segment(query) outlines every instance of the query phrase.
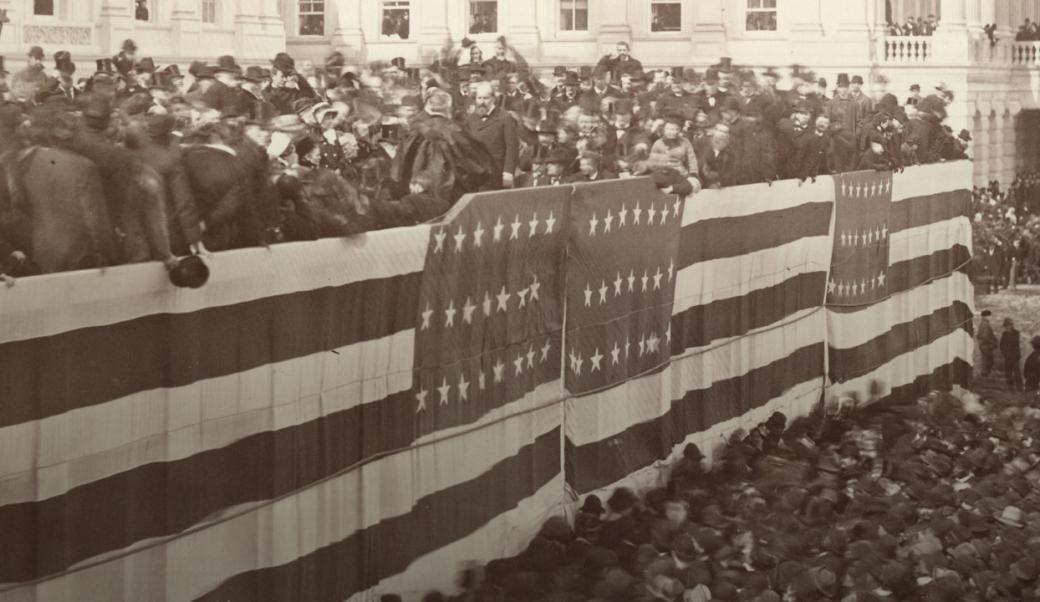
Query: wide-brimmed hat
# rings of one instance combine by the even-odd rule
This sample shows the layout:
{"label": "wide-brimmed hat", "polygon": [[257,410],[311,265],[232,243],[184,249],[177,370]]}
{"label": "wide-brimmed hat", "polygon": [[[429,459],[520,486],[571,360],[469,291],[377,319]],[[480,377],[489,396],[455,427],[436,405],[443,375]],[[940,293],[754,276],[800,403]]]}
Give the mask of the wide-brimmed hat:
{"label": "wide-brimmed hat", "polygon": [[564,147],[553,148],[546,160],[546,163],[567,165],[573,163],[577,158],[577,154],[575,150]]}
{"label": "wide-brimmed hat", "polygon": [[177,64],[171,64],[164,67],[161,72],[168,75],[169,77],[174,79],[178,78],[182,78],[183,76]]}
{"label": "wide-brimmed hat", "polygon": [[1003,511],[998,514],[996,512],[994,515],[995,520],[1007,526],[1018,528],[1024,527],[1022,510],[1016,506],[1009,505],[1004,507]]}
{"label": "wide-brimmed hat", "polygon": [[564,78],[563,86],[576,86],[580,85],[580,81],[577,73],[573,71],[567,71]]}
{"label": "wide-brimmed hat", "polygon": [[27,56],[42,61],[45,57],[43,49],[39,46],[33,46],[28,50]]}
{"label": "wide-brimmed hat", "polygon": [[295,71],[295,60],[287,53],[279,52],[271,62],[273,68],[287,74]]}
{"label": "wide-brimmed hat", "polygon": [[215,71],[220,72],[225,72],[237,74],[241,74],[242,70],[240,66],[236,62],[233,56],[229,55],[225,55],[218,57]]}
{"label": "wide-brimmed hat", "polygon": [[259,83],[271,77],[270,70],[256,65],[251,65],[246,68],[243,75],[243,79],[252,83]]}
{"label": "wide-brimmed hat", "polygon": [[135,64],[135,68],[136,72],[141,73],[154,73],[156,70],[156,66],[154,60],[150,57],[143,57]]}

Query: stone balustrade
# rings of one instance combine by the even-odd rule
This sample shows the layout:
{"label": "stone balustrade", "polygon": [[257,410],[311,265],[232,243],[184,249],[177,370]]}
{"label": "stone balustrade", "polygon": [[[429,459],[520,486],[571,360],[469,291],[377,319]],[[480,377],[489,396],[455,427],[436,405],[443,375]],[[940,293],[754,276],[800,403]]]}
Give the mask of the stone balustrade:
{"label": "stone balustrade", "polygon": [[881,37],[878,42],[878,61],[884,64],[905,65],[915,65],[928,63],[932,56],[934,43],[933,38],[924,36]]}

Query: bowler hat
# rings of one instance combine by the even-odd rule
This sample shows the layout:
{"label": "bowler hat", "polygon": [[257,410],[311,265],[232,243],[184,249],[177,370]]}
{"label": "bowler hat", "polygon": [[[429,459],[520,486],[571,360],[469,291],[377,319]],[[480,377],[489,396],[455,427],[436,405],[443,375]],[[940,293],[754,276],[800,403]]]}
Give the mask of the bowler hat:
{"label": "bowler hat", "polygon": [[564,77],[563,86],[578,86],[580,83],[579,79],[578,74],[573,71],[567,71]]}
{"label": "bowler hat", "polygon": [[123,52],[134,52],[138,49],[136,43],[131,39],[127,39],[122,42],[121,48]]}
{"label": "bowler hat", "polygon": [[45,57],[43,49],[39,46],[33,46],[28,50],[27,56],[37,59],[42,61]]}
{"label": "bowler hat", "polygon": [[705,75],[705,79],[706,83],[713,85],[719,83],[719,72],[715,69],[708,69]]}
{"label": "bowler hat", "polygon": [[169,77],[174,79],[183,77],[177,64],[170,64],[163,68],[161,72],[167,74]]}
{"label": "bowler hat", "polygon": [[565,147],[559,147],[553,149],[546,160],[547,163],[568,165],[574,162],[577,157],[576,153],[573,149],[569,149]]}
{"label": "bowler hat", "polygon": [[911,91],[920,91],[921,89],[920,85],[918,84],[912,84],[909,89]]}
{"label": "bowler hat", "polygon": [[1011,505],[1005,507],[1001,513],[993,515],[997,521],[1007,526],[1018,528],[1022,528],[1024,525],[1022,521],[1023,517],[1022,509]]}
{"label": "bowler hat", "polygon": [[156,66],[153,59],[150,57],[143,57],[137,62],[135,66],[135,70],[139,73],[154,73],[156,69]]}
{"label": "bowler hat", "polygon": [[178,287],[187,288],[200,288],[208,281],[209,275],[209,270],[204,261],[199,257],[195,255],[190,255],[181,259],[175,267],[169,271],[169,278],[172,284]]}
{"label": "bowler hat", "polygon": [[278,52],[272,62],[272,67],[283,73],[288,74],[295,71],[295,63],[293,58],[287,53],[283,52]]}
{"label": "bowler hat", "polygon": [[817,82],[817,85],[822,88],[826,89],[828,86],[828,82],[826,78],[819,78]]}
{"label": "bowler hat", "polygon": [[852,75],[851,83],[856,84],[862,85],[864,82],[862,76],[858,75],[854,75],[853,77]]}

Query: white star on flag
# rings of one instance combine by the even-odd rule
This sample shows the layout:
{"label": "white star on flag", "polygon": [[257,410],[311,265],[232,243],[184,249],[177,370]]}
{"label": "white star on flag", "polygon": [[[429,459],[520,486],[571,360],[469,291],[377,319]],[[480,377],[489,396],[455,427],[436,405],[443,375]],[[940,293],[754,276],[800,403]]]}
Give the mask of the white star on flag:
{"label": "white star on flag", "polygon": [[455,241],[455,252],[461,252],[463,248],[465,237],[466,239],[467,235],[464,231],[462,226],[460,225],[457,233],[453,237]]}
{"label": "white star on flag", "polygon": [[618,213],[618,223],[619,229],[627,224],[626,223],[628,211],[625,205],[623,204],[621,209]]}
{"label": "white star on flag", "polygon": [[597,227],[600,221],[594,212],[593,215],[589,222],[590,227],[589,232],[589,236],[595,236]]}
{"label": "white star on flag", "polygon": [[642,210],[638,201],[636,207],[633,211],[633,224],[636,225],[640,224],[640,217],[642,213]]}
{"label": "white star on flag", "polygon": [[670,321],[665,332],[665,339],[668,344],[670,344],[671,340],[671,328]]}
{"label": "white star on flag", "polygon": [[474,231],[474,242],[473,244],[476,249],[482,247],[482,238],[485,231],[482,226],[478,220],[476,229]]}
{"label": "white star on flag", "polygon": [[657,211],[656,207],[651,203],[651,207],[647,210],[648,218],[647,225],[653,225]]}
{"label": "white star on flag", "polygon": [[828,282],[827,290],[828,294],[833,294],[837,288],[837,285],[833,279]]}
{"label": "white star on flag", "polygon": [[549,217],[545,220],[546,228],[545,234],[549,234],[552,232],[555,222],[557,221],[552,211],[550,211]]}
{"label": "white star on flag", "polygon": [[639,355],[641,356],[645,355],[646,349],[646,339],[645,335],[642,335],[639,342]]}
{"label": "white star on flag", "polygon": [[598,347],[595,350],[594,355],[590,356],[591,366],[591,372],[601,370],[601,362],[604,356],[600,353]]}
{"label": "white star on flag", "polygon": [[498,243],[501,239],[501,235],[504,225],[502,222],[501,217],[498,217],[495,225],[493,228],[493,241]]}
{"label": "white star on flag", "polygon": [[646,292],[647,290],[648,282],[649,278],[647,270],[644,270],[644,274],[641,278],[642,292]]}
{"label": "white star on flag", "polygon": [[621,289],[623,281],[619,271],[616,278],[617,279],[613,282],[614,286],[614,292],[615,296],[621,296]]}
{"label": "white star on flag", "polygon": [[673,204],[673,216],[677,218],[679,217],[679,213],[682,206],[682,201],[680,200],[676,200]]}
{"label": "white star on flag", "polygon": [[497,310],[500,311],[506,312],[508,308],[507,307],[508,301],[511,296],[511,293],[508,293],[505,286],[503,284],[500,294],[496,295],[497,301]]}
{"label": "white star on flag", "polygon": [[548,354],[551,348],[550,342],[547,340],[545,344],[541,349],[541,354],[540,361],[544,362],[548,360]]}
{"label": "white star on flag", "polygon": [[627,279],[628,287],[628,292],[634,292],[634,282],[636,278],[634,274],[634,270],[630,270],[630,273]]}
{"label": "white star on flag", "polygon": [[601,286],[598,290],[599,296],[599,302],[601,305],[607,302],[607,296],[608,288],[605,281],[601,281]]}
{"label": "white star on flag", "polygon": [[501,383],[503,379],[503,371],[505,367],[500,358],[498,358],[493,368],[494,383]]}
{"label": "white star on flag", "polygon": [[433,312],[430,307],[429,303],[427,302],[425,309],[422,313],[421,311],[422,321],[421,330],[427,330],[430,326],[430,319]]}
{"label": "white star on flag", "polygon": [[422,390],[415,395],[418,405],[417,403],[416,413],[426,409],[426,398],[428,394],[428,390]]}
{"label": "white star on flag", "polygon": [[603,221],[604,223],[604,233],[612,232],[612,225],[614,217],[610,211],[608,210],[607,214]]}
{"label": "white star on flag", "polygon": [[885,284],[886,276],[884,272],[880,272],[878,276],[879,286],[884,286]]}
{"label": "white star on flag", "polygon": [[443,250],[444,242],[447,235],[446,229],[442,228],[437,230],[434,234],[435,243],[435,247],[434,251],[435,253],[439,252]]}
{"label": "white star on flag", "polygon": [[848,246],[848,240],[847,233],[843,232],[841,234],[841,246]]}
{"label": "white star on flag", "polygon": [[666,205],[660,210],[660,225],[666,225],[669,213]]}
{"label": "white star on flag", "polygon": [[538,282],[537,275],[534,275],[532,284],[530,286],[530,294],[529,296],[531,301],[539,300],[539,293],[540,283]]}
{"label": "white star on flag", "polygon": [[661,271],[659,267],[653,277],[654,282],[653,286],[654,290],[659,290],[661,287],[661,280],[664,274]]}
{"label": "white star on flag", "polygon": [[626,361],[628,359],[629,355],[630,346],[631,346],[630,340],[627,336],[626,338],[626,342],[624,348]]}
{"label": "white star on flag", "polygon": [[668,281],[671,282],[673,277],[674,271],[674,260],[670,260],[670,262],[668,270]]}
{"label": "white star on flag", "polygon": [[537,216],[537,212],[535,212],[531,221],[528,222],[529,228],[529,238],[534,237],[537,233],[537,229],[539,222]]}
{"label": "white star on flag", "polygon": [[591,299],[593,291],[588,284],[584,290],[584,304],[587,308],[591,306]]}
{"label": "white star on flag", "polygon": [[528,368],[534,368],[534,358],[536,354],[534,350],[533,345],[530,345],[528,352],[526,355],[527,364]]}
{"label": "white star on flag", "polygon": [[611,351],[612,365],[618,365],[619,361],[620,349],[616,341],[615,341],[613,349]]}
{"label": "white star on flag", "polygon": [[575,373],[580,376],[584,360],[579,352],[575,359]]}
{"label": "white star on flag", "polygon": [[464,323],[471,324],[472,322],[472,316],[476,308],[473,304],[470,297],[467,297],[465,305],[463,307],[463,319]]}
{"label": "white star on flag", "polygon": [[526,303],[526,299],[529,289],[525,287],[525,288],[518,290],[517,295],[519,299],[519,303],[518,307],[525,307]]}
{"label": "white star on flag", "polygon": [[523,371],[524,357],[521,353],[514,361],[515,371],[515,375],[520,375]]}
{"label": "white star on flag", "polygon": [[651,333],[651,336],[647,339],[648,348],[648,352],[659,352],[659,347],[660,339],[655,333]]}
{"label": "white star on flag", "polygon": [[457,311],[454,307],[454,303],[451,299],[449,306],[445,311],[446,316],[445,321],[445,327],[454,327],[454,318]]}
{"label": "white star on flag", "polygon": [[887,225],[883,225],[881,230],[882,236],[883,239],[887,238],[888,228],[887,230]]}
{"label": "white star on flag", "polygon": [[459,393],[459,397],[460,401],[468,401],[468,388],[470,383],[465,380],[464,374],[460,373],[460,376],[458,385]]}
{"label": "white star on flag", "polygon": [[519,219],[519,214],[516,214],[514,221],[510,225],[511,231],[509,239],[512,240],[519,238],[519,230],[522,224],[522,223]]}
{"label": "white star on flag", "polygon": [[449,402],[449,396],[451,387],[448,383],[445,375],[442,382],[442,386],[438,387],[437,389],[440,395],[439,404],[442,405],[447,405]]}
{"label": "white star on flag", "polygon": [[491,299],[488,292],[485,292],[484,299],[482,303],[482,309],[485,317],[490,317],[491,313]]}
{"label": "white star on flag", "polygon": [[481,391],[486,389],[486,378],[485,374],[482,370],[478,375],[478,387]]}

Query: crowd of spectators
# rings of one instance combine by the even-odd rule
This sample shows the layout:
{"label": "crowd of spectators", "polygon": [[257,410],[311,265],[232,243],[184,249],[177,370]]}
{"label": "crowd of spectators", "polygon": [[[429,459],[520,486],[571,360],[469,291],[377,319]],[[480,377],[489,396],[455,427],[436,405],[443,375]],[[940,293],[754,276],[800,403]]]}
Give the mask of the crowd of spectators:
{"label": "crowd of spectators", "polygon": [[1027,17],[1019,28],[1016,34],[1015,40],[1020,42],[1023,41],[1035,41],[1040,40],[1040,24],[1033,22]]}
{"label": "crowd of spectators", "polygon": [[927,18],[908,16],[905,22],[901,24],[893,22],[888,22],[886,26],[886,33],[890,36],[932,36],[939,27],[939,22],[934,14],[927,16]]}
{"label": "crowd of spectators", "polygon": [[877,75],[869,92],[861,75],[839,74],[834,87],[797,64],[791,67],[787,89],[778,89],[778,71],[744,69],[725,57],[702,73],[690,68],[645,69],[623,41],[597,64],[538,73],[501,37],[489,59],[473,41],[448,42],[428,68],[410,68],[403,59],[355,70],[336,52],[320,68],[280,52],[267,66],[240,66],[232,56],[217,57],[215,64],[157,65],[128,39],[115,57],[98,60],[92,73],[83,74],[68,51],[55,51],[51,68],[42,47],[30,49],[27,67],[8,78],[0,63],[0,272],[15,276],[152,260],[178,267],[180,258],[216,250],[336,236],[421,222],[440,216],[465,192],[652,175],[659,186],[679,195],[709,188],[866,169],[884,170],[965,157],[969,135],[956,136],[943,122],[954,93],[942,85],[903,107]]}
{"label": "crowd of spectators", "polygon": [[[701,602],[709,600],[752,602],[874,601],[999,602],[1040,600],[1040,438],[1040,409],[1019,400],[982,402],[976,397],[934,392],[914,403],[858,405],[851,399],[791,422],[779,412],[749,432],[738,430],[707,468],[700,447],[691,443],[658,486],[642,491],[618,487],[604,501],[592,494],[584,498],[572,521],[553,517],[521,554],[466,571],[460,583],[464,592],[452,598],[433,592],[424,601],[505,602]],[[1033,340],[1031,388],[1037,389],[1040,339]],[[401,599],[388,593],[383,602]]]}
{"label": "crowd of spectators", "polygon": [[1015,283],[1031,283],[1040,282],[1040,172],[1021,173],[1007,189],[1003,190],[997,181],[991,181],[987,187],[973,188],[973,204],[974,218],[973,231],[975,262],[973,274],[978,283],[993,289],[1010,286],[1013,270]]}

